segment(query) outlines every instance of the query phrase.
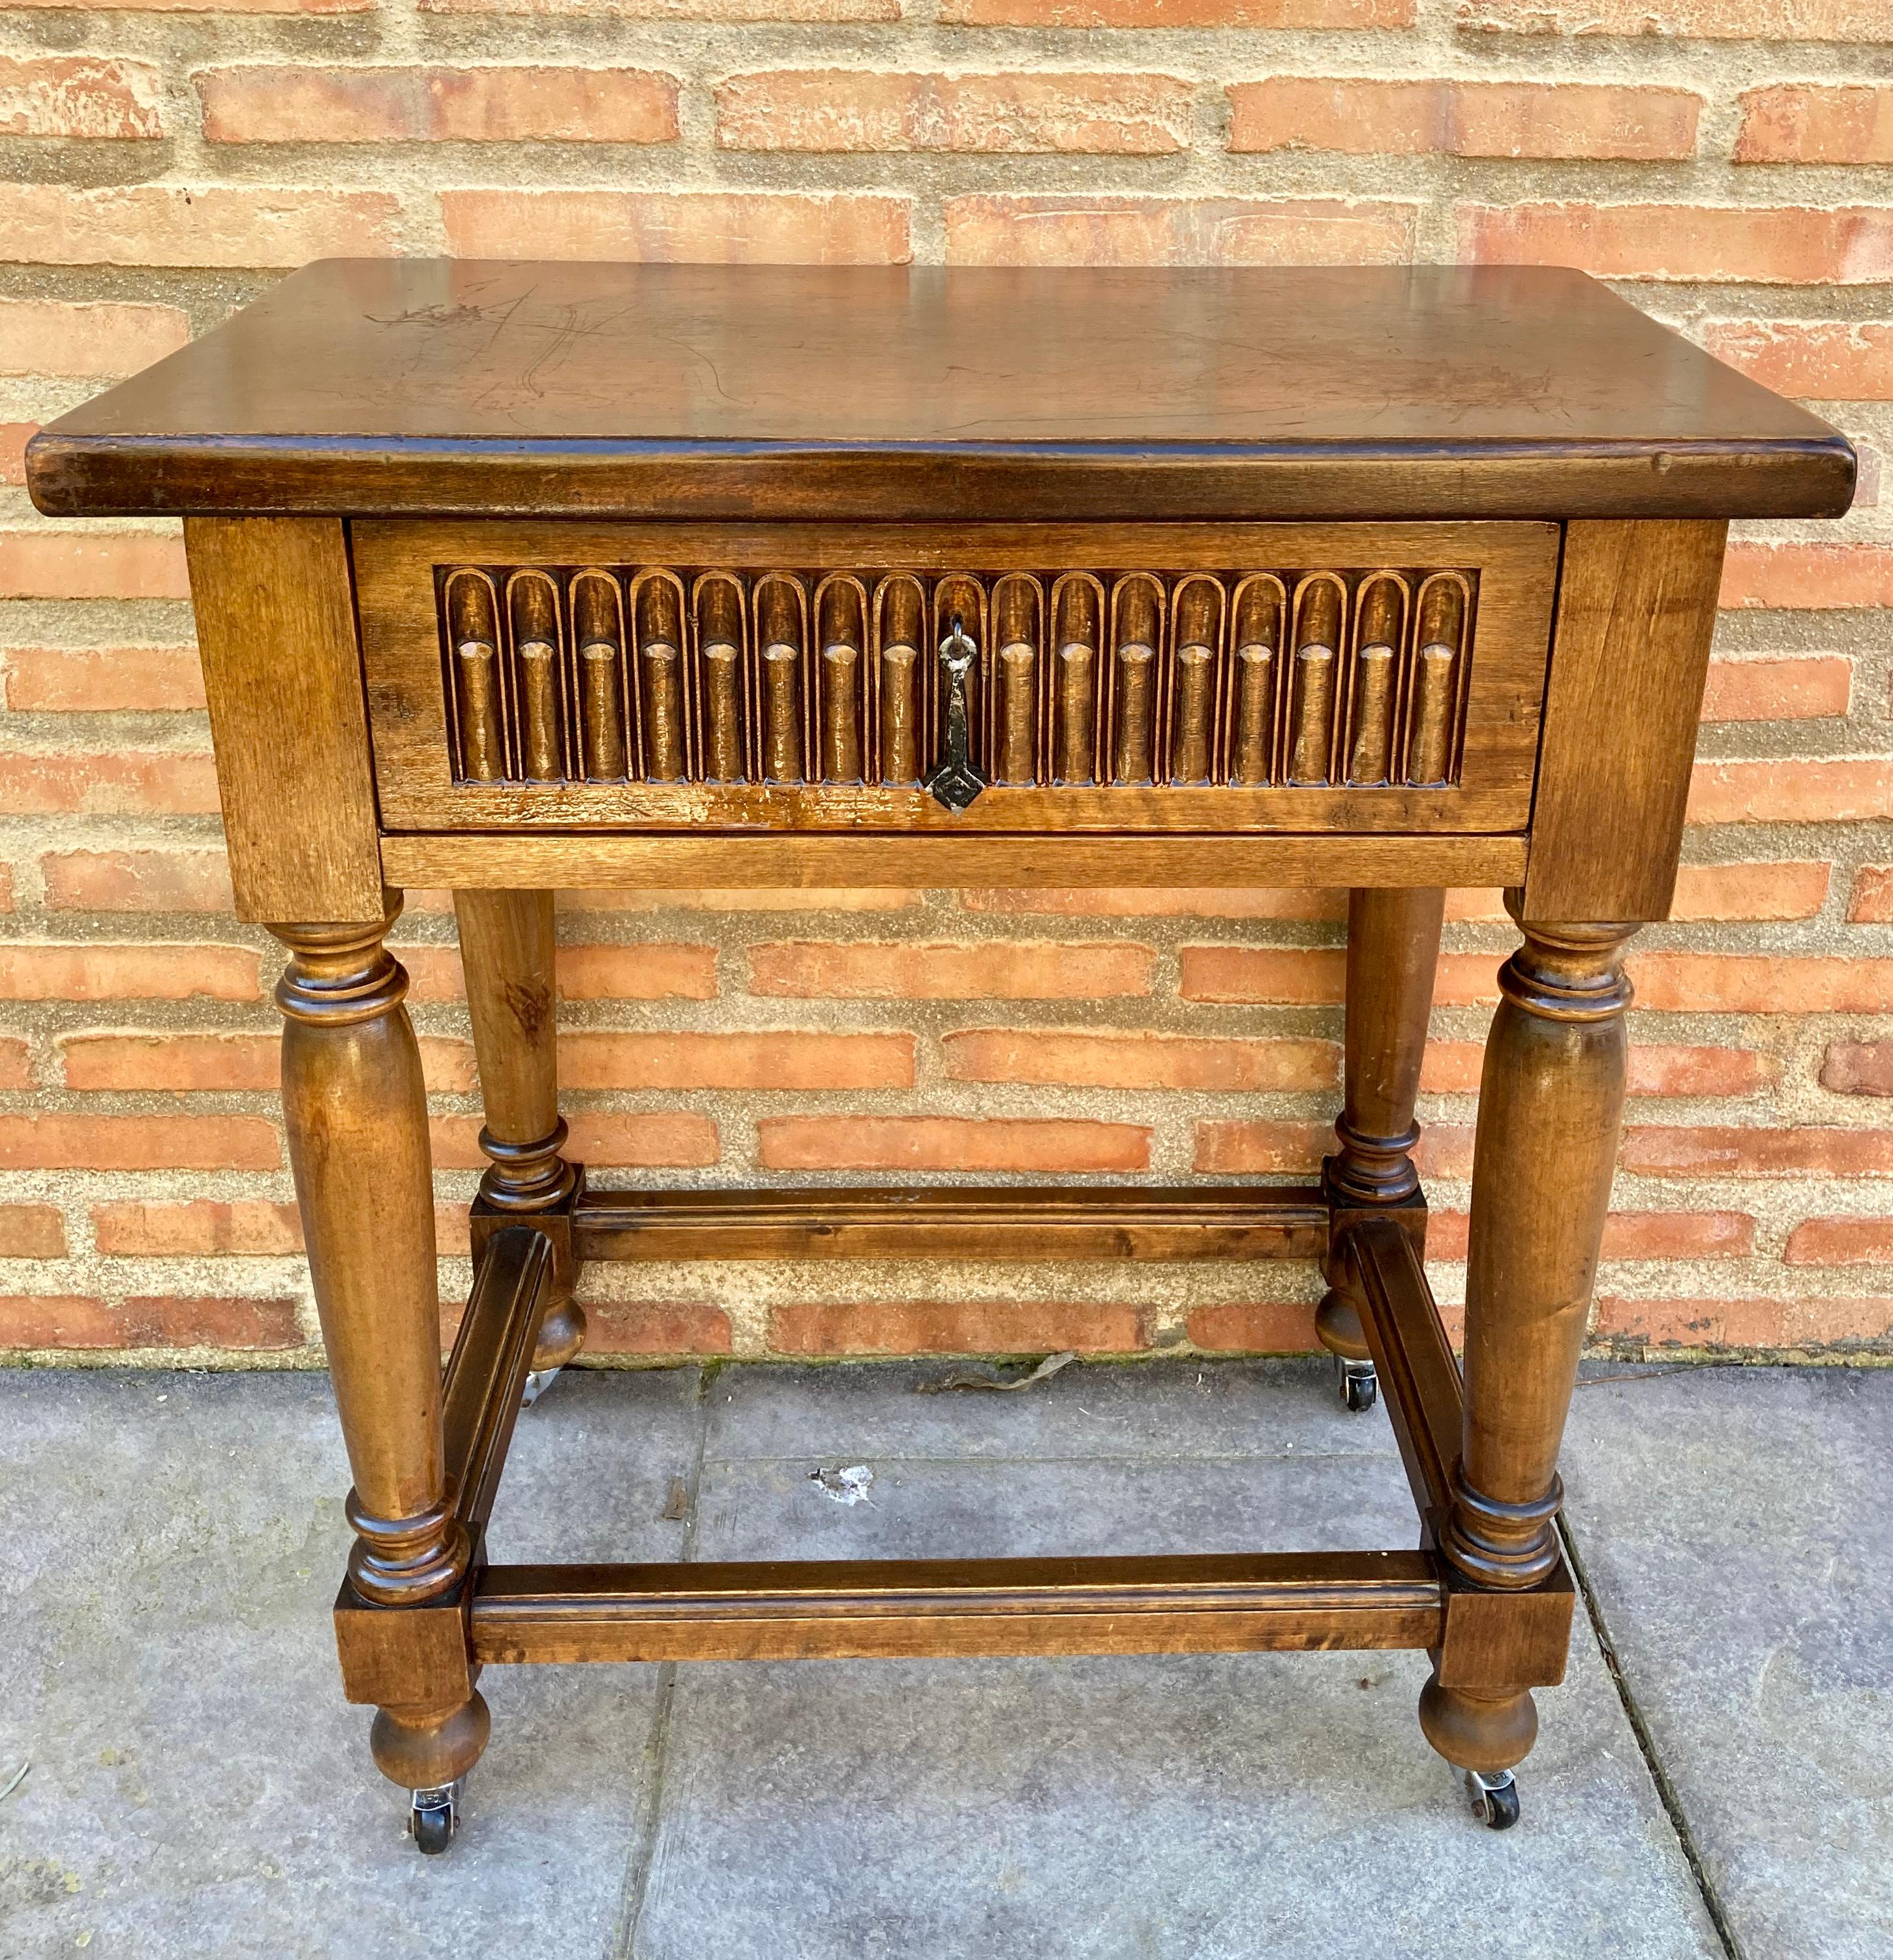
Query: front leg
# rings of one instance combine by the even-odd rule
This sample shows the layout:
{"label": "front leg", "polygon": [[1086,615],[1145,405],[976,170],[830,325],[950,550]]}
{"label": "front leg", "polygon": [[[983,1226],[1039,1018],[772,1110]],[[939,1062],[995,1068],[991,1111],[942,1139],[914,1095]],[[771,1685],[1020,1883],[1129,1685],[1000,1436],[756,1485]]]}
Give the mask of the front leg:
{"label": "front leg", "polygon": [[1447,1760],[1499,1781],[1531,1748],[1537,1725],[1529,1686],[1548,1672],[1522,1659],[1543,1586],[1562,1579],[1555,1521],[1563,1496],[1555,1465],[1585,1334],[1620,1132],[1627,1057],[1625,1013],[1631,992],[1621,962],[1633,924],[1542,923],[1521,921],[1526,941],[1501,971],[1501,999],[1487,1044],[1474,1163],[1467,1281],[1462,1449],[1440,1549],[1468,1589],[1516,1600],[1484,1624],[1516,1629],[1513,1654],[1503,1633],[1462,1656],[1444,1649],[1421,1701],[1422,1728]]}
{"label": "front leg", "polygon": [[384,920],[375,924],[274,924],[292,956],[275,995],[284,1017],[281,1082],[289,1152],[338,1411],[354,1480],[346,1511],[357,1535],[336,1620],[349,1698],[379,1704],[370,1747],[383,1773],[412,1792],[453,1787],[482,1753],[489,1729],[486,1704],[475,1689],[464,1641],[442,1634],[472,1555],[445,1465],[438,1287],[427,1109],[418,1045],[404,1004],[408,975],[382,943],[400,903],[390,892]]}

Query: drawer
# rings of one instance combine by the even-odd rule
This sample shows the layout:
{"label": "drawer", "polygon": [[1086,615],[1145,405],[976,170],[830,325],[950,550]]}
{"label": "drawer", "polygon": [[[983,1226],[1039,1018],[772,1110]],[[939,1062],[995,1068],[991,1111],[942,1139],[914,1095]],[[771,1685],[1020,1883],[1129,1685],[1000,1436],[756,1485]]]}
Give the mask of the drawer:
{"label": "drawer", "polygon": [[[382,822],[387,831],[612,830],[1304,832],[1516,832],[1528,827],[1560,541],[1553,523],[846,526],[409,521],[356,522],[351,542]],[[968,758],[985,783],[958,809],[924,786],[948,752],[953,695],[939,649],[958,623]]]}

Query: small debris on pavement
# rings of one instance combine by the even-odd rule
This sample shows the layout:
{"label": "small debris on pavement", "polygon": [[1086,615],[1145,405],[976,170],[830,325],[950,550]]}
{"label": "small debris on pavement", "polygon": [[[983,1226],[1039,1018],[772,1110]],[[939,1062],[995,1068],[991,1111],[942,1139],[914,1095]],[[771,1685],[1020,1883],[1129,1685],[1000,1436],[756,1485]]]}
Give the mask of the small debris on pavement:
{"label": "small debris on pavement", "polygon": [[809,1481],[815,1483],[835,1501],[851,1506],[864,1500],[874,1480],[872,1470],[865,1464],[843,1467],[818,1467],[808,1473]]}
{"label": "small debris on pavement", "polygon": [[27,1777],[30,1768],[30,1760],[23,1762],[0,1790],[0,1802],[11,1795]]}
{"label": "small debris on pavement", "polygon": [[1065,1351],[1047,1357],[1026,1375],[1008,1379],[985,1373],[961,1372],[933,1381],[916,1383],[916,1392],[932,1394],[954,1390],[984,1390],[1002,1392],[1018,1392],[1055,1374],[1076,1359],[1075,1351]]}
{"label": "small debris on pavement", "polygon": [[684,1520],[688,1515],[689,1495],[687,1481],[682,1476],[674,1476],[670,1482],[666,1502],[659,1515],[660,1520],[674,1522]]}

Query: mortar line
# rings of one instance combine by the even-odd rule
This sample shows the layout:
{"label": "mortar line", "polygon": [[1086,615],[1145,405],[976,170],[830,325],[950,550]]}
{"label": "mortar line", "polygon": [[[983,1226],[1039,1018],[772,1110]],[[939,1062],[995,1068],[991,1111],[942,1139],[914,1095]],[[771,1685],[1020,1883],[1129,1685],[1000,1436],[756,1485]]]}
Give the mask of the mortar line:
{"label": "mortar line", "polygon": [[1676,1787],[1660,1755],[1653,1736],[1641,1710],[1609,1632],[1600,1601],[1578,1551],[1569,1516],[1561,1514],[1558,1522],[1566,1556],[1606,1669],[1644,1762],[1726,1960],[1747,1960],[1742,1948],[1706,1869]]}
{"label": "mortar line", "polygon": [[[678,1662],[667,1660],[659,1664],[656,1701],[647,1748],[651,1764],[648,1787],[639,1810],[611,1949],[613,1960],[634,1960],[639,1930],[653,1869],[662,1816],[666,1771]],[[681,1556],[684,1563],[694,1561],[697,1536],[699,1493],[707,1450],[710,1387],[719,1370],[713,1363],[700,1370],[697,1386],[697,1433],[687,1482],[688,1498]]]}

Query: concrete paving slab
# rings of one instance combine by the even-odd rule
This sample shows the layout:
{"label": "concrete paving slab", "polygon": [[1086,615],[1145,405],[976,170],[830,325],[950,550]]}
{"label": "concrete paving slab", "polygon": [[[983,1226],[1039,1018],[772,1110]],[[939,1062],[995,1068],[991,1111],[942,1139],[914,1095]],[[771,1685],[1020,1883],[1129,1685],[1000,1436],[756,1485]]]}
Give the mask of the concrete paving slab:
{"label": "concrete paving slab", "polygon": [[[1427,1666],[1420,1655],[1317,1655],[679,1666],[663,1729],[660,1820],[647,1867],[634,1876],[626,1952],[638,1960],[840,1960],[886,1955],[1101,1956],[1450,1955],[1476,1942],[1571,1960],[1720,1954],[1690,1874],[1587,1629],[1580,1633],[1569,1685],[1542,1698],[1546,1732],[1524,1778],[1526,1820],[1504,1838],[1482,1831],[1419,1734],[1413,1708]],[[1319,1363],[1210,1370],[1206,1394],[1189,1367],[1072,1370],[1018,1396],[913,1395],[940,1367],[726,1372],[713,1383],[697,1555],[707,1558],[1158,1549],[1183,1544],[1411,1544],[1414,1525],[1385,1419],[1340,1411]],[[808,1481],[809,1467],[872,1467],[867,1500],[843,1505]]]}
{"label": "concrete paving slab", "polygon": [[[405,1838],[401,1797],[373,1768],[366,1746],[369,1713],[341,1701],[328,1614],[348,1542],[340,1503],[349,1479],[323,1376],[125,1375],[91,1371],[0,1374],[0,1532],[8,1580],[0,1659],[0,1783],[27,1759],[32,1771],[0,1806],[0,1953],[15,1960],[60,1955],[372,1960],[452,1952],[602,1957],[615,1949],[626,1860],[646,1811],[657,1670],[490,1669],[482,1685],[495,1712],[494,1742],[471,1783],[467,1826],[449,1858],[422,1860]],[[560,1446],[611,1403],[614,1428],[648,1451],[613,1523],[643,1556],[675,1556],[683,1527],[656,1523],[644,1467],[674,1461],[693,1423],[694,1378],[637,1376],[566,1397],[562,1382],[522,1427],[504,1496],[515,1542],[532,1545],[532,1516],[578,1516],[599,1485],[583,1452]]]}
{"label": "concrete paving slab", "polygon": [[1670,1373],[1631,1370],[1577,1392],[1564,1453],[1570,1518],[1608,1632],[1743,1960],[1882,1960],[1893,1954],[1893,1372],[1693,1368]]}

